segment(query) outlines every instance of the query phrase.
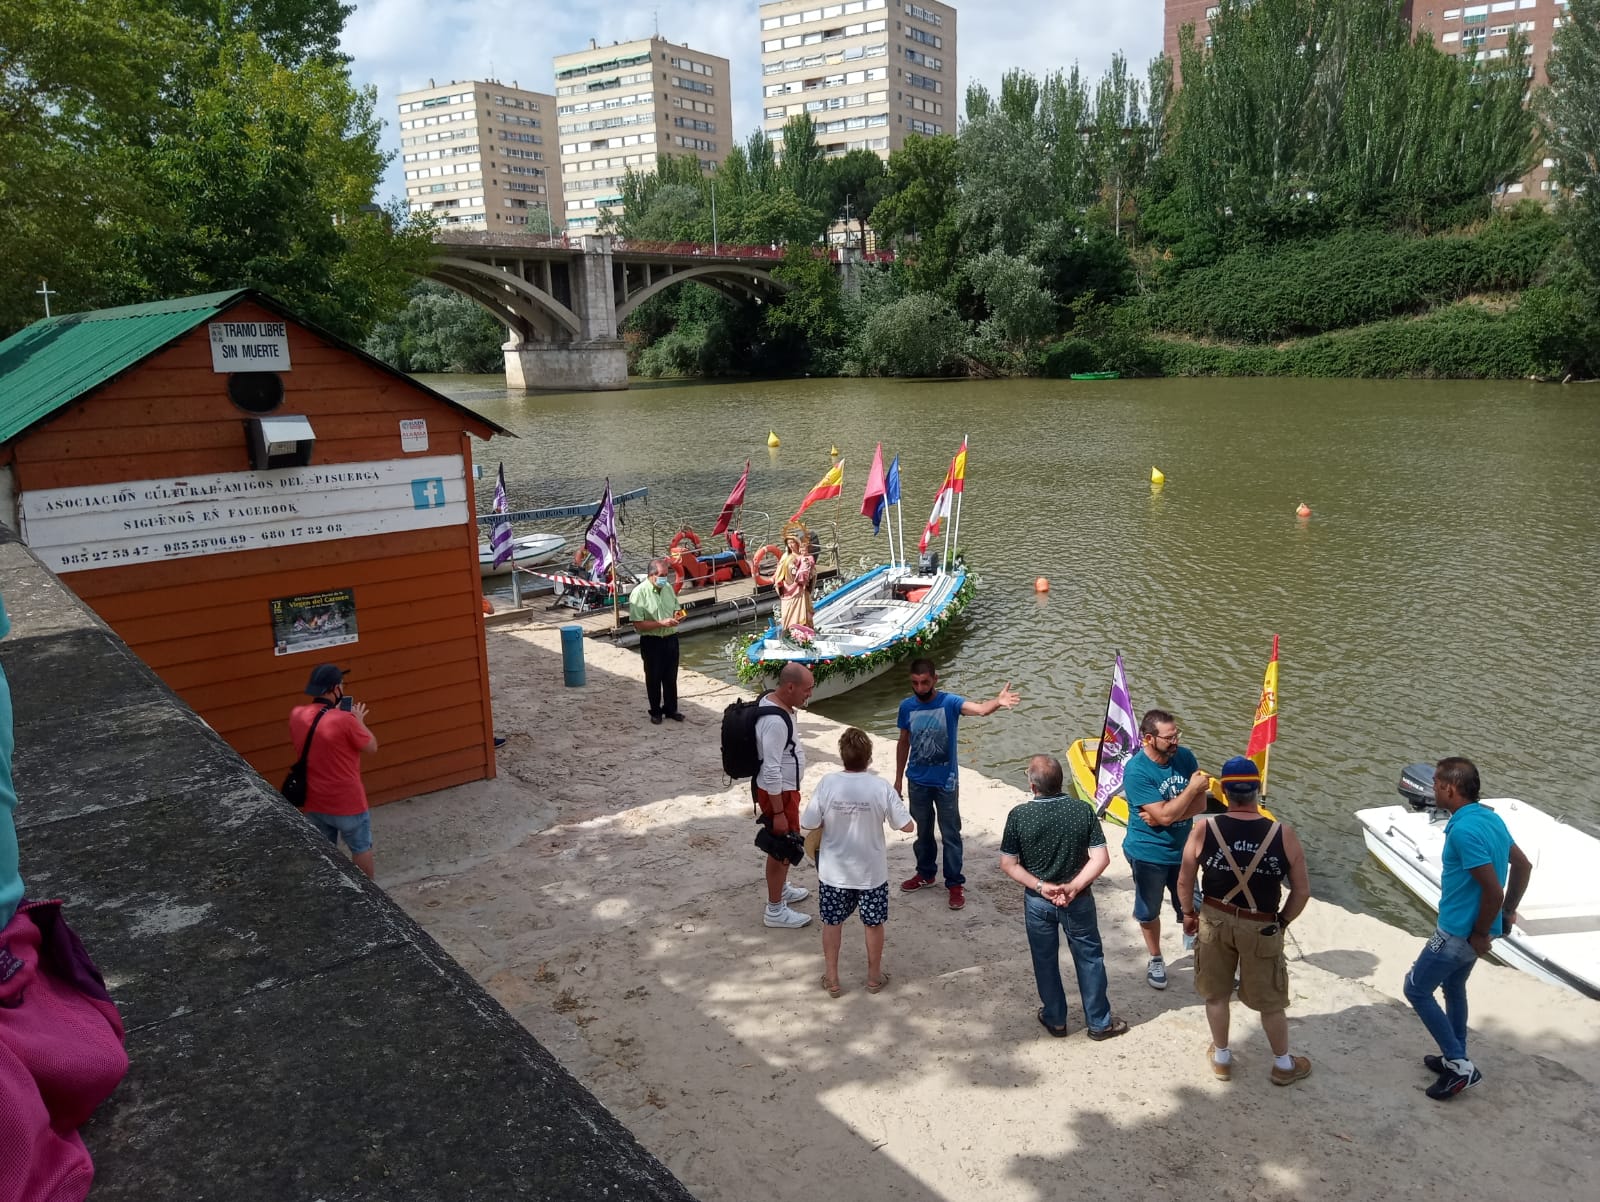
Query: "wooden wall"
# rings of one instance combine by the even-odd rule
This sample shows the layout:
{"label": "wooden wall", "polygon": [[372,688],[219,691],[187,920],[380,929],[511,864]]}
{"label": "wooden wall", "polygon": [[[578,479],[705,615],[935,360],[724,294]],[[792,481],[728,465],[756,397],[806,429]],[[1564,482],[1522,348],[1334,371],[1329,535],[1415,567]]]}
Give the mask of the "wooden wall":
{"label": "wooden wall", "polygon": [[[333,662],[351,671],[347,691],[371,707],[369,721],[381,749],[366,759],[364,777],[374,805],[494,774],[493,733],[475,525],[469,524],[65,573],[61,579],[270,782],[278,782],[298,753],[288,742],[287,719],[316,663]],[[11,447],[18,491],[249,470],[243,414],[227,399],[226,376],[212,371],[208,332],[203,323],[186,337],[18,439]],[[288,326],[292,369],[283,374],[287,397],[280,412],[306,415],[316,431],[313,465],[401,458],[399,420],[426,418],[432,455],[461,454],[472,508],[470,431],[486,437],[490,428],[291,322]],[[274,654],[269,602],[276,598],[353,588],[359,641],[280,657]],[[225,320],[279,320],[278,315],[250,302],[228,309]]]}

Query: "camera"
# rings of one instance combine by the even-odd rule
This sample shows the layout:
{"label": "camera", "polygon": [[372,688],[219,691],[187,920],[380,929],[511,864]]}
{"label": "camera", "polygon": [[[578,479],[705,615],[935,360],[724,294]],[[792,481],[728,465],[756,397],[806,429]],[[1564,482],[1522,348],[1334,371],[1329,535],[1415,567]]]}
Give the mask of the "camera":
{"label": "camera", "polygon": [[770,827],[770,820],[763,820],[759,825],[754,841],[756,847],[772,858],[786,861],[792,866],[800,864],[805,856],[803,837],[793,832],[782,835],[775,834]]}

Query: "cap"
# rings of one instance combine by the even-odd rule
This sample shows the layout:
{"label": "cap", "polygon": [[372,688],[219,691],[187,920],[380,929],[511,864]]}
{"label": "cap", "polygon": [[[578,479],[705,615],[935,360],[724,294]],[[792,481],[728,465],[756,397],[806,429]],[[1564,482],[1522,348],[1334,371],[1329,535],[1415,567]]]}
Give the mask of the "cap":
{"label": "cap", "polygon": [[1257,792],[1261,786],[1261,778],[1259,769],[1255,763],[1247,757],[1237,756],[1231,758],[1223,765],[1219,781],[1226,792]]}
{"label": "cap", "polygon": [[332,664],[321,664],[314,668],[304,691],[308,696],[319,696],[330,691],[341,684],[344,678],[344,671]]}

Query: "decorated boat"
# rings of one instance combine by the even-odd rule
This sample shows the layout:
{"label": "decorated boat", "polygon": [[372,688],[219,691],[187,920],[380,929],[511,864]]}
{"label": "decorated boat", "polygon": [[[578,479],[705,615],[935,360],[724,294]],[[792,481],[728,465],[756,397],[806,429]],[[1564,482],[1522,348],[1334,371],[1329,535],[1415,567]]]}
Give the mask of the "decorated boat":
{"label": "decorated boat", "polygon": [[[785,663],[799,662],[811,669],[815,682],[812,701],[826,700],[887,672],[894,665],[923,653],[968,602],[975,584],[958,551],[952,556],[949,549],[959,530],[960,501],[964,488],[967,445],[965,440],[946,473],[919,546],[919,563],[912,567],[904,553],[903,526],[896,554],[895,523],[889,523],[889,560],[838,587],[811,606],[803,574],[791,579],[782,560],[775,572],[781,600],[778,615],[766,629],[734,645],[735,663],[741,680],[765,688],[772,687]],[[890,506],[900,507],[899,457],[884,472],[881,444],[876,451],[861,510],[879,530]],[[784,533],[788,544],[801,515],[816,501],[840,495],[844,478],[841,460],[806,497]],[[930,551],[930,541],[943,533],[944,550]]]}
{"label": "decorated boat", "polygon": [[555,561],[567,546],[567,541],[563,536],[552,534],[533,534],[512,538],[512,557],[496,566],[494,562],[496,557],[494,549],[487,543],[479,543],[480,574],[484,579],[511,574],[516,567],[530,567],[544,565]]}
{"label": "decorated boat", "polygon": [[[1518,907],[1518,922],[1491,946],[1494,955],[1509,966],[1593,998],[1600,998],[1600,840],[1525,801],[1496,797],[1480,802],[1502,817],[1514,841],[1534,865],[1529,885]],[[1436,913],[1440,902],[1444,835],[1448,814],[1435,807],[1432,765],[1415,764],[1403,771],[1398,789],[1408,804],[1357,810],[1367,848],[1406,887]]]}

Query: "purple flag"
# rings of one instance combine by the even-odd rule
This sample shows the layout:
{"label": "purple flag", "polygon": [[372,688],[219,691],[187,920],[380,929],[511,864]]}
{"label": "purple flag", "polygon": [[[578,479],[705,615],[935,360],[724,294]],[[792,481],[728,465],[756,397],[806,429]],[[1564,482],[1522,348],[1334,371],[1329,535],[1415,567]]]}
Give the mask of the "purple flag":
{"label": "purple flag", "polygon": [[604,579],[616,563],[619,557],[617,542],[615,512],[610,485],[607,479],[602,501],[584,536],[584,546],[595,562],[593,573],[596,579]]}
{"label": "purple flag", "polygon": [[1134,717],[1122,660],[1119,652],[1116,659],[1105,721],[1096,759],[1096,813],[1103,816],[1113,797],[1121,790],[1125,766],[1140,746],[1137,723]]}
{"label": "purple flag", "polygon": [[[490,547],[494,554],[493,566],[497,568],[513,558],[513,532],[509,520],[501,520],[493,525],[490,540]],[[502,462],[499,467],[493,505],[493,511],[497,514],[509,514],[509,507]]]}

